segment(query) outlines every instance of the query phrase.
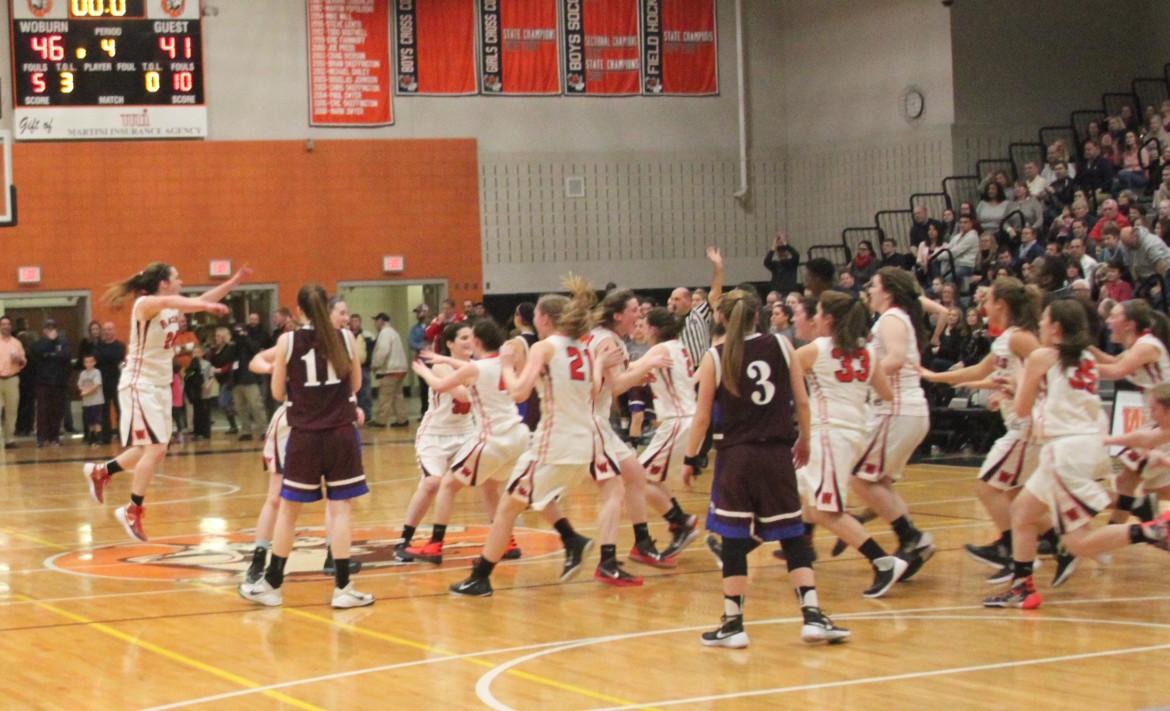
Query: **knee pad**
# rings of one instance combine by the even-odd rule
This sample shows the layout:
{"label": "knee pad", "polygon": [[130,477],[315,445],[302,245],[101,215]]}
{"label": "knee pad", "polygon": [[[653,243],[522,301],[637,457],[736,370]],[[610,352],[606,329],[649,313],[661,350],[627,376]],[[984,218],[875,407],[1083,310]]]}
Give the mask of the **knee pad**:
{"label": "knee pad", "polygon": [[811,568],[815,559],[815,554],[808,539],[803,535],[781,540],[781,546],[786,558],[787,567],[790,572],[800,568]]}
{"label": "knee pad", "polygon": [[746,576],[748,571],[747,558],[748,553],[756,547],[755,541],[751,539],[724,538],[721,556],[723,564],[722,574],[724,578],[738,576]]}

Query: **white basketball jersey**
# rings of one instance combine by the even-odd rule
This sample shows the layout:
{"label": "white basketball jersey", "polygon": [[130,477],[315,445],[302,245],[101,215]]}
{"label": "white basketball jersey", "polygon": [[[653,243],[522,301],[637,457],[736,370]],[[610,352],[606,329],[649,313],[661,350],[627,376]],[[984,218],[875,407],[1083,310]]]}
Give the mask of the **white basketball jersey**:
{"label": "white basketball jersey", "polygon": [[1093,434],[1104,434],[1104,423],[1100,398],[1097,393],[1098,380],[1097,363],[1090,351],[1082,351],[1077,367],[1065,368],[1059,360],[1045,374],[1043,384],[1045,397],[1037,399],[1032,411],[1034,436],[1041,440],[1065,436]]}
{"label": "white basketball jersey", "polygon": [[559,464],[589,464],[593,458],[593,433],[592,360],[585,343],[560,335],[553,335],[543,340],[553,347],[553,355],[542,372],[536,386],[541,399],[541,418],[531,441],[531,449],[538,463]]}
{"label": "white basketball jersey", "polygon": [[470,388],[472,409],[480,427],[480,431],[490,436],[501,433],[521,424],[522,420],[514,402],[508,392],[502,376],[501,363],[498,357],[492,356],[475,362],[479,374],[474,385]]}
{"label": "white basketball jersey", "polygon": [[681,417],[692,417],[695,412],[696,395],[693,379],[693,366],[688,352],[680,340],[672,339],[661,344],[666,348],[671,360],[670,368],[652,370],[655,378],[650,384],[654,399],[654,411],[659,420]]}
{"label": "white basketball jersey", "polygon": [[1170,376],[1170,358],[1167,353],[1166,347],[1161,340],[1151,333],[1145,332],[1135,341],[1134,345],[1147,344],[1157,349],[1159,356],[1157,360],[1143,366],[1132,374],[1126,377],[1126,380],[1143,389],[1143,397],[1148,405],[1148,395],[1145,391],[1154,386],[1166,381]]}
{"label": "white basketball jersey", "polygon": [[875,413],[882,414],[916,416],[929,416],[929,410],[918,372],[920,360],[916,329],[907,314],[899,308],[891,307],[882,313],[872,329],[872,341],[878,361],[886,357],[887,351],[881,339],[879,328],[883,320],[892,318],[903,324],[906,335],[906,359],[895,375],[890,378],[890,383],[894,396],[892,401],[884,401],[876,397],[873,402]]}
{"label": "white basketball jersey", "polygon": [[[1018,386],[1023,364],[1022,360],[1012,353],[1010,346],[1010,341],[1014,333],[1018,331],[1018,327],[1013,326],[1008,328],[993,341],[990,351],[993,357],[994,369],[991,378],[996,379],[1003,379],[1012,384],[1012,393]],[[1018,419],[1015,412],[1014,398],[1006,399],[1000,401],[1000,413],[1003,420],[1009,426]]]}
{"label": "white basketball jersey", "polygon": [[472,435],[475,431],[475,423],[472,416],[472,402],[458,402],[451,392],[439,393],[432,388],[429,393],[429,405],[416,433],[416,439],[428,435]]}
{"label": "white basketball jersey", "polygon": [[173,340],[178,331],[180,311],[176,309],[164,309],[150,319],[143,321],[138,318],[138,310],[143,296],[133,302],[130,341],[127,351],[125,366],[120,376],[119,389],[142,384],[148,384],[160,387],[169,387],[173,379]]}
{"label": "white basketball jersey", "polygon": [[[596,360],[599,347],[607,340],[612,340],[623,353],[623,371],[629,364],[629,353],[624,341],[615,334],[612,330],[599,326],[592,330],[581,340],[588,348],[590,356]],[[606,382],[595,399],[594,408],[594,414],[608,426],[613,396]]]}
{"label": "white basketball jersey", "polygon": [[835,348],[832,337],[819,337],[813,341],[817,349],[817,357],[812,366],[805,374],[812,406],[812,426],[832,426],[865,431],[869,417],[869,409],[866,403],[873,371],[879,364],[873,344],[848,352]]}

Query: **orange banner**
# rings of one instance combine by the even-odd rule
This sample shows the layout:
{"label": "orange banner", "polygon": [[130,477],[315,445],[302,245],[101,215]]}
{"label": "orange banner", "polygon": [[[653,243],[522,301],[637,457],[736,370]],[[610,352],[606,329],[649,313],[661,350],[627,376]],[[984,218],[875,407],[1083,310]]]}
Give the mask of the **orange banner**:
{"label": "orange banner", "polygon": [[547,95],[561,93],[558,21],[558,0],[481,0],[480,12],[482,88],[483,93],[491,95]]}
{"label": "orange banner", "polygon": [[650,95],[712,95],[718,93],[718,71],[717,32],[714,0],[643,0],[642,12],[643,32],[643,93]]}
{"label": "orange banner", "polygon": [[397,63],[397,94],[402,95],[468,95],[477,93],[476,52],[476,0],[395,0],[396,13]]}
{"label": "orange banner", "polygon": [[310,126],[370,126],[393,124],[390,90],[390,53],[388,3],[384,0],[307,0],[309,58]]}
{"label": "orange banner", "polygon": [[636,95],[640,93],[641,73],[641,54],[639,28],[639,0],[561,0],[565,31],[563,37],[565,57],[565,94],[570,95],[596,95],[601,96]]}

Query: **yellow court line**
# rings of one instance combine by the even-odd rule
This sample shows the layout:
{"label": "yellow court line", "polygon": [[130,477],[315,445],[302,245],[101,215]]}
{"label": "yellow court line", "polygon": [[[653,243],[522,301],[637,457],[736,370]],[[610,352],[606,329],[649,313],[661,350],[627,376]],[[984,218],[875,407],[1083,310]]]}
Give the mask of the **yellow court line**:
{"label": "yellow court line", "polygon": [[26,534],[18,532],[5,528],[0,528],[0,533],[32,542],[48,547],[64,551],[72,550],[72,547],[64,545]]}
{"label": "yellow court line", "polygon": [[[24,595],[13,595],[17,597],[73,621],[176,662],[213,675],[245,688],[254,689],[263,685],[246,678],[152,643],[141,640],[131,635],[104,624]],[[260,693],[305,711],[326,711],[321,708],[282,693],[269,690]]]}
{"label": "yellow court line", "polygon": [[[293,608],[282,608],[285,612],[341,629],[410,648],[451,657],[458,657],[462,660],[487,668],[493,668],[498,665],[490,661],[471,656],[463,656],[458,653],[411,640],[367,629],[316,614]],[[593,699],[624,706],[636,706],[637,702],[607,695],[582,687],[558,681],[526,672],[510,669],[507,674],[523,679],[558,689],[575,693]],[[226,589],[199,583],[198,586],[222,594],[227,594]]]}

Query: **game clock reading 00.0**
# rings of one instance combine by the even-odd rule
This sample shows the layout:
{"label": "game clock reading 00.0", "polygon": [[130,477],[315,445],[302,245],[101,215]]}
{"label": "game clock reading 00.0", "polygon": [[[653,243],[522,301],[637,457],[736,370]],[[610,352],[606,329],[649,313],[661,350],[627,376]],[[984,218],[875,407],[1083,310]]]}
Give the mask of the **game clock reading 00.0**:
{"label": "game clock reading 00.0", "polygon": [[[14,57],[15,107],[70,107],[136,105],[195,105],[204,104],[200,22],[181,19],[147,19],[146,2],[165,4],[167,0],[56,0],[69,6],[67,19],[13,19],[12,45]],[[22,4],[29,0],[14,0]]]}

